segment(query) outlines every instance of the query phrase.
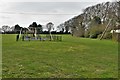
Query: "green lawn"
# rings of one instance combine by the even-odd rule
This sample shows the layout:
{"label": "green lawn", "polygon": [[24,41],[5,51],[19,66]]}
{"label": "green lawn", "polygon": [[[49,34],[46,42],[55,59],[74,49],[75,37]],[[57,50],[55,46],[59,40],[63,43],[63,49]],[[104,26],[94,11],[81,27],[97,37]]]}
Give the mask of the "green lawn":
{"label": "green lawn", "polygon": [[3,61],[2,68],[2,77],[5,78],[56,78],[54,77],[61,78],[117,78],[118,74],[118,47],[117,42],[115,42],[108,40],[101,40],[103,41],[93,39],[89,39],[73,37],[70,35],[62,35],[63,37],[63,41],[59,42],[55,41],[19,41],[17,42],[15,41],[16,37],[15,35],[11,35],[5,34],[3,35],[2,36],[2,63]]}

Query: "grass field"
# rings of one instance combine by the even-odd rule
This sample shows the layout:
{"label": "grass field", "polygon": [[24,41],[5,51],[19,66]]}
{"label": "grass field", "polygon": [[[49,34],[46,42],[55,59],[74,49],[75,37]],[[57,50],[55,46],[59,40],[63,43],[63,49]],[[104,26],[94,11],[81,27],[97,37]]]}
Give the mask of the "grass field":
{"label": "grass field", "polygon": [[115,42],[108,40],[101,40],[103,41],[93,39],[89,39],[73,37],[70,35],[62,35],[63,37],[63,41],[59,42],[55,41],[19,41],[17,42],[15,41],[16,37],[15,35],[11,35],[6,34],[2,35],[2,63],[3,61],[2,68],[2,77],[5,78],[117,78],[118,76],[118,47],[117,42]]}

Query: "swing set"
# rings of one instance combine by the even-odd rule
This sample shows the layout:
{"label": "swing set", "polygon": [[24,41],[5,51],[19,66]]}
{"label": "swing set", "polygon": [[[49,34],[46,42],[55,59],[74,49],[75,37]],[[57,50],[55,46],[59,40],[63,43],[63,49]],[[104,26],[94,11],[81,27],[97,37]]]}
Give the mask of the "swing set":
{"label": "swing set", "polygon": [[26,29],[28,30],[23,30],[21,29],[19,34],[19,38],[23,40],[21,41],[32,41],[36,40],[43,41],[62,41],[62,36],[54,35],[53,36],[50,31],[50,34],[42,35],[41,34],[37,32],[37,28],[35,28],[32,30],[28,28]]}

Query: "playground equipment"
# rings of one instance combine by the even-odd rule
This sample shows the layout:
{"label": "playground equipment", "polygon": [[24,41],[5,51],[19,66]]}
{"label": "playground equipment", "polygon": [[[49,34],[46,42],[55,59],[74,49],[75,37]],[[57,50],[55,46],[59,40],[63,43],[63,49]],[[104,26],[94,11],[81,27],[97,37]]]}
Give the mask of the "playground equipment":
{"label": "playground equipment", "polygon": [[[20,30],[20,35],[22,36],[21,40],[22,38],[22,41],[31,41],[35,40],[44,41],[62,41],[62,36],[54,35],[52,35],[50,30],[49,28],[49,33],[51,34],[43,35],[39,35],[41,34],[36,31],[38,31],[37,28],[32,29],[31,27],[31,29],[27,28],[27,30]],[[53,27],[51,25],[48,27]]]}
{"label": "playground equipment", "polygon": [[49,22],[46,26],[48,29],[48,31],[50,35],[50,40],[54,40],[53,39],[51,32],[52,27],[53,29],[54,24],[51,22]]}
{"label": "playground equipment", "polygon": [[39,36],[35,37],[29,36],[24,36],[23,41],[25,40],[26,41],[31,41],[36,40],[43,41],[62,41],[62,36],[58,36],[56,35],[52,36],[52,40],[51,40],[51,36],[49,35],[43,35],[41,36],[37,37]]}

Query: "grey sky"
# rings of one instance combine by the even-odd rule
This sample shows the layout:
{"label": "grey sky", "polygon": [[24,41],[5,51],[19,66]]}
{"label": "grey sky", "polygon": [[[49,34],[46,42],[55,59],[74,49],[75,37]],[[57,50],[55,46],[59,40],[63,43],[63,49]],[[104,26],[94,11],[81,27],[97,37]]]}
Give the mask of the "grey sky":
{"label": "grey sky", "polygon": [[[83,2],[85,1],[81,2],[7,2],[8,1],[6,0],[6,2],[5,2],[0,3],[0,28],[3,25],[15,26],[13,25],[18,24],[23,27],[28,27],[30,23],[31,24],[34,21],[40,24],[45,25],[50,21],[54,23],[55,25],[56,26],[65,21],[73,17],[78,15],[78,14],[82,13],[82,10],[89,6],[94,5],[101,2],[97,1],[99,2],[88,1],[90,2]],[[104,2],[106,0],[102,1]]]}

